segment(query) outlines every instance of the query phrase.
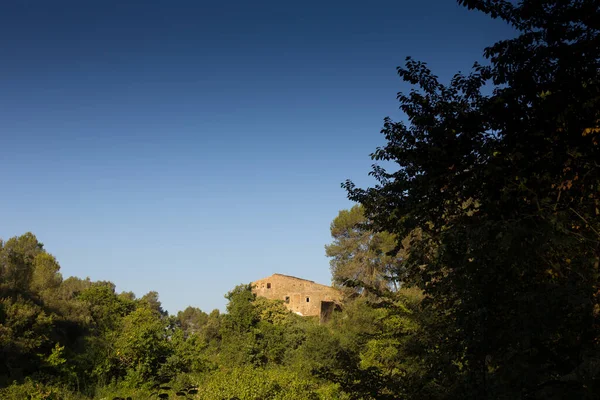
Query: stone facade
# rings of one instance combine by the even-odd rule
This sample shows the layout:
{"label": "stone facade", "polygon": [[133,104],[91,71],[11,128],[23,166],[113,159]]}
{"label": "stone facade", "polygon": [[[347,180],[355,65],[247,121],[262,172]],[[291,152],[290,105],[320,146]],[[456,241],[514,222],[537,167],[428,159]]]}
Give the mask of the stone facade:
{"label": "stone facade", "polygon": [[297,314],[304,316],[319,316],[321,321],[325,321],[331,314],[335,308],[339,308],[341,303],[342,297],[341,292],[334,288],[316,283],[312,281],[281,274],[274,274],[270,277],[258,280],[252,283],[253,291],[256,295],[271,299],[283,300],[286,307]]}

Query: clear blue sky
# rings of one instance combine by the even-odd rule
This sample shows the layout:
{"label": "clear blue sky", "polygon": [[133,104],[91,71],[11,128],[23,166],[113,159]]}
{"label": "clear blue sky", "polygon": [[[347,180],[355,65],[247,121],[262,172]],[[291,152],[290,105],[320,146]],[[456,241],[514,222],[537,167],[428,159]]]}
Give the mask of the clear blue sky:
{"label": "clear blue sky", "polygon": [[114,281],[119,291],[133,291],[139,296],[151,290],[158,291],[164,307],[172,313],[191,304],[207,311],[225,306],[224,294],[236,285],[281,272],[329,284],[330,276],[324,245],[330,241],[329,224],[339,210],[351,206],[339,184],[349,177],[360,185],[369,185],[370,153],[383,142],[379,132],[385,115],[401,119],[395,93],[405,89],[394,69],[409,55],[426,62],[445,81],[458,70],[467,71],[475,60],[481,60],[483,47],[510,35],[510,28],[481,14],[463,9],[452,0],[390,1],[219,1],[73,1],[13,0],[0,5],[0,237],[5,239],[31,230],[59,260],[63,275]]}

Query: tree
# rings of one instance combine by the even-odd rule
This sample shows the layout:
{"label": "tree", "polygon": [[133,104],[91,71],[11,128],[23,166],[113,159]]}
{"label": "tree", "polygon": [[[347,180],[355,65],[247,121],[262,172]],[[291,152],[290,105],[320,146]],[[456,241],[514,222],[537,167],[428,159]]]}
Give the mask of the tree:
{"label": "tree", "polygon": [[[397,265],[397,276],[424,290],[430,308],[448,323],[446,347],[450,360],[439,359],[436,368],[454,364],[462,367],[455,372],[460,383],[451,395],[467,398],[592,398],[598,389],[598,313],[600,242],[600,86],[599,9],[596,1],[525,0],[516,5],[508,1],[460,0],[461,4],[507,21],[520,33],[515,38],[498,42],[484,51],[490,66],[475,65],[471,75],[457,74],[448,85],[442,85],[425,64],[411,59],[398,71],[401,78],[421,89],[397,95],[409,124],[386,118],[382,132],[388,143],[371,154],[373,159],[396,163],[393,171],[376,165],[371,172],[379,184],[369,189],[358,189],[349,181],[344,184],[351,199],[364,205],[366,217],[374,222],[375,230],[395,233],[409,250],[406,258]],[[488,83],[495,85],[491,95],[484,95],[481,88]]]}
{"label": "tree", "polygon": [[33,267],[30,286],[30,289],[35,292],[54,291],[62,284],[62,277],[59,271],[60,267],[55,258],[51,255],[44,252],[44,253],[37,254],[33,260]]}
{"label": "tree", "polygon": [[208,321],[208,314],[207,314],[198,308],[189,306],[183,311],[179,311],[177,315],[177,322],[185,334],[190,334],[199,333],[204,327]]}
{"label": "tree", "polygon": [[34,268],[34,260],[37,255],[44,253],[43,246],[32,233],[27,233],[21,236],[11,238],[5,242],[0,241],[0,289],[3,293],[10,294],[23,293],[28,291]]}
{"label": "tree", "polygon": [[327,256],[332,258],[330,262],[333,284],[339,288],[352,287],[356,292],[366,293],[365,289],[384,290],[394,283],[388,279],[389,268],[393,264],[395,257],[388,255],[394,249],[396,242],[395,236],[386,232],[374,232],[370,228],[362,206],[356,205],[349,210],[341,210],[331,224],[330,230],[333,242],[325,247]]}
{"label": "tree", "polygon": [[145,307],[155,312],[162,317],[166,317],[169,314],[164,310],[163,310],[161,302],[159,300],[159,296],[158,292],[154,291],[150,291],[139,299],[139,304],[143,307]]}
{"label": "tree", "polygon": [[43,303],[42,298],[60,285],[59,266],[51,255],[45,252],[42,245],[33,234],[27,233],[21,236],[11,238],[5,242],[0,241],[0,349],[3,361],[0,365],[0,385],[38,372],[40,365],[50,356],[57,341],[64,338],[57,328],[56,321],[59,317]]}
{"label": "tree", "polygon": [[225,296],[228,300],[227,308],[227,312],[223,323],[225,331],[237,333],[242,333],[249,332],[256,324],[260,320],[258,311],[254,303],[256,296],[252,291],[250,284],[237,286]]}
{"label": "tree", "polygon": [[120,326],[122,318],[133,310],[133,305],[126,300],[119,297],[115,292],[115,285],[109,282],[94,282],[91,286],[80,293],[77,299],[85,303],[91,315],[92,324],[92,328],[95,333],[99,335],[107,332],[116,331]]}
{"label": "tree", "polygon": [[135,377],[131,383],[137,386],[156,376],[161,364],[165,362],[171,353],[172,349],[167,340],[167,322],[154,310],[141,306],[123,319],[123,327],[116,340],[114,346],[116,354],[115,355],[122,367],[130,373],[129,377]]}
{"label": "tree", "polygon": [[2,353],[2,362],[0,366],[0,385],[4,385],[14,380],[18,380],[35,373],[39,369],[39,365],[44,358],[49,355],[54,344],[53,339],[55,326],[53,316],[33,301],[18,296],[13,298],[8,297],[0,299],[0,349]]}

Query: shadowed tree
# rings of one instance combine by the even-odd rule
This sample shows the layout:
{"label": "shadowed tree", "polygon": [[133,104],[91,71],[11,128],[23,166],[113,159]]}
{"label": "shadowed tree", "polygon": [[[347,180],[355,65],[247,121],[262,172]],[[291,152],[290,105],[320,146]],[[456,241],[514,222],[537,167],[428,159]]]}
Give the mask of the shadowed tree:
{"label": "shadowed tree", "polygon": [[[599,5],[597,1],[510,1],[463,0],[458,2],[506,21],[519,32],[515,38],[499,42],[484,50],[490,66],[475,65],[471,75],[456,75],[448,85],[443,85],[425,64],[410,59],[398,72],[402,79],[420,88],[397,96],[408,123],[385,120],[382,132],[388,142],[372,154],[373,159],[395,163],[395,168],[374,167],[372,174],[379,183],[371,189],[358,189],[349,181],[345,185],[351,199],[360,202],[377,230],[390,232],[411,242],[408,256],[398,267],[398,275],[424,290],[427,302],[448,324],[445,352],[435,368],[451,371],[442,364],[461,366],[454,372],[457,384],[449,396],[468,398],[594,398],[599,390],[598,310],[600,239],[600,89],[599,80],[600,56]],[[481,88],[488,83],[495,85],[491,95],[484,95]]]}

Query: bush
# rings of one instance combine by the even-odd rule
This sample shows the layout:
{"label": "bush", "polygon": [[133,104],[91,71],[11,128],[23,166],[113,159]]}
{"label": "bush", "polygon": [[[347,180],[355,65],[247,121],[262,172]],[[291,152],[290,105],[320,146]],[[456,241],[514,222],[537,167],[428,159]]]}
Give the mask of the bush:
{"label": "bush", "polygon": [[241,400],[316,400],[343,399],[348,398],[334,385],[330,384],[322,385],[317,380],[300,376],[293,372],[280,367],[276,369],[267,369],[248,367],[236,368],[229,371],[220,371],[205,375],[198,383],[198,398],[209,400],[218,400],[234,398]]}
{"label": "bush", "polygon": [[22,384],[14,383],[6,388],[0,389],[0,399],[5,400],[81,400],[86,399],[82,396],[74,393],[64,387],[47,385],[27,379]]}

